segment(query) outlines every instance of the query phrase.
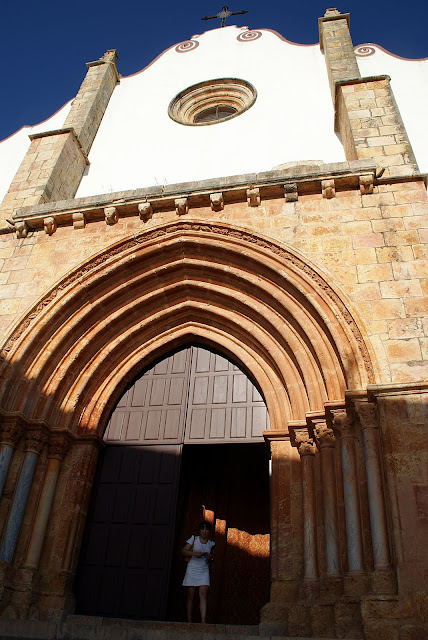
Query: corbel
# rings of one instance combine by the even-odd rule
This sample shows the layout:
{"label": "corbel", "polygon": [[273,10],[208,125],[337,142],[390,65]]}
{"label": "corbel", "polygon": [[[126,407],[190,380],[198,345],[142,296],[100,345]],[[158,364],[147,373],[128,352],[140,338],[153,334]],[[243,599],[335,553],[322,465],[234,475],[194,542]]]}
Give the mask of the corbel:
{"label": "corbel", "polygon": [[29,228],[26,222],[24,221],[16,221],[14,224],[15,229],[17,238],[20,239],[25,238],[28,234]]}
{"label": "corbel", "polygon": [[288,183],[284,184],[284,188],[285,198],[286,202],[294,202],[298,201],[298,196],[297,183],[293,182]]}
{"label": "corbel", "polygon": [[43,222],[45,234],[52,235],[54,234],[57,228],[57,223],[54,217],[52,216],[44,218]]}
{"label": "corbel", "polygon": [[175,199],[175,207],[177,215],[183,215],[188,213],[189,209],[188,198],[186,197],[181,197],[183,198],[179,198]]}
{"label": "corbel", "polygon": [[360,191],[362,195],[370,194],[374,193],[373,192],[374,177],[372,173],[368,173],[366,174],[360,175],[359,179],[360,187]]}
{"label": "corbel", "polygon": [[73,213],[72,217],[74,230],[75,229],[84,229],[86,225],[86,217],[84,213],[82,212],[76,212],[78,213]]}
{"label": "corbel", "polygon": [[150,202],[143,202],[138,205],[139,216],[142,221],[146,222],[153,217],[153,210],[152,206]]}
{"label": "corbel", "polygon": [[335,187],[335,183],[334,179],[330,179],[326,180],[322,180],[321,182],[322,192],[322,196],[325,198],[329,199],[334,198],[336,194]]}
{"label": "corbel", "polygon": [[261,204],[260,189],[257,187],[253,188],[248,188],[246,193],[248,205],[252,207],[258,206]]}
{"label": "corbel", "polygon": [[306,413],[306,424],[311,438],[315,438],[315,431],[317,424],[322,423],[327,423],[328,417],[325,410],[318,410],[320,411],[314,410],[316,411],[311,411]]}
{"label": "corbel", "polygon": [[294,420],[296,421],[290,421],[287,423],[288,429],[290,436],[290,440],[293,447],[298,447],[298,442],[300,437],[305,437],[309,439],[312,436],[310,436],[307,423],[304,421]]}
{"label": "corbel", "polygon": [[223,193],[221,192],[217,192],[215,193],[211,193],[210,195],[210,199],[211,209],[214,211],[220,211],[224,209],[224,202]]}
{"label": "corbel", "polygon": [[113,225],[117,223],[118,221],[118,215],[117,208],[115,207],[105,207],[104,210],[105,220],[107,225]]}

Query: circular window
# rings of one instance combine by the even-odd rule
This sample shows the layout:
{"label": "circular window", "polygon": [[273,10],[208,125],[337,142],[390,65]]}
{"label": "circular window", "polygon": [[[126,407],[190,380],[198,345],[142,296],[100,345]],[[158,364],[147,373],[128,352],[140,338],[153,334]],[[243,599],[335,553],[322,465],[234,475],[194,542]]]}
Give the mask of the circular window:
{"label": "circular window", "polygon": [[243,80],[231,78],[222,78],[203,82],[192,86],[179,93],[170,103],[168,111],[170,117],[175,121],[181,124],[198,126],[214,124],[228,120],[242,113],[251,107],[255,102],[257,95],[255,88],[249,83]]}

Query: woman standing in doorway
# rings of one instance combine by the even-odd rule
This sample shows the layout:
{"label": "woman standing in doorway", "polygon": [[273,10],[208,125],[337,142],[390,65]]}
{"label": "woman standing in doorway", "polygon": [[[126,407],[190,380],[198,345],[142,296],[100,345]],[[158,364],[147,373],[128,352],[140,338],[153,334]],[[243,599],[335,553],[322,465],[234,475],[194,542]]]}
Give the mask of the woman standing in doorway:
{"label": "woman standing in doorway", "polygon": [[191,558],[188,562],[183,582],[183,586],[188,587],[187,608],[187,616],[188,622],[192,622],[192,616],[193,604],[196,588],[199,587],[199,604],[202,624],[206,622],[207,599],[208,590],[210,585],[209,562],[213,557],[213,553],[215,544],[210,538],[211,530],[210,522],[204,521],[199,525],[199,536],[192,536],[187,540],[185,545],[182,550],[183,556]]}

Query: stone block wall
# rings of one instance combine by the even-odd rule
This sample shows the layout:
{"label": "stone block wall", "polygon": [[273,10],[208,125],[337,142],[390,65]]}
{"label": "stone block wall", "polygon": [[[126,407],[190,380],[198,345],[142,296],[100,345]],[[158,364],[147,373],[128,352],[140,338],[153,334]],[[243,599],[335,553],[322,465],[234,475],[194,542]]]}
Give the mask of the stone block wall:
{"label": "stone block wall", "polygon": [[368,158],[373,158],[385,177],[391,175],[399,176],[412,175],[417,173],[417,164],[390,86],[390,80],[387,76],[371,79],[367,78],[347,83],[339,83],[337,100],[338,106],[337,118],[338,122],[337,129],[341,132],[346,154],[349,159]]}
{"label": "stone block wall", "polygon": [[7,219],[11,219],[15,211],[19,208],[62,199],[72,196],[77,189],[87,163],[87,159],[81,148],[78,140],[71,129],[33,136],[30,148],[20,166],[12,184],[1,205],[2,222]]}
{"label": "stone block wall", "polygon": [[[386,383],[414,381],[425,378],[428,355],[428,234],[428,197],[422,180],[378,184],[372,194],[361,194],[358,189],[337,192],[335,198],[324,198],[321,193],[303,194],[294,202],[286,202],[282,199],[263,200],[259,207],[251,207],[245,202],[226,205],[221,212],[213,212],[210,207],[190,208],[187,216],[192,219],[228,222],[239,227],[251,229],[295,248],[324,273],[329,282],[345,292],[366,329],[378,366],[377,381]],[[17,239],[12,233],[0,236],[1,283],[0,324],[4,339],[15,322],[63,275],[117,240],[178,218],[175,211],[157,211],[149,221],[143,222],[137,215],[120,217],[117,224],[108,225],[103,221],[89,222],[83,230],[61,225],[52,236],[40,230],[30,232],[26,238]]]}
{"label": "stone block wall", "polygon": [[[192,234],[199,224],[225,223],[232,236],[246,229],[262,247],[265,237],[292,249],[306,269],[315,269],[321,283],[339,293],[368,348],[373,383],[326,403],[296,425],[284,424],[270,437],[272,457],[272,597],[261,618],[269,632],[360,637],[363,627],[366,640],[423,638],[426,615],[428,565],[425,551],[428,520],[427,494],[428,244],[428,198],[424,181],[417,168],[387,77],[360,78],[349,32],[349,18],[329,9],[319,26],[336,112],[336,126],[341,135],[349,163],[304,168],[296,166],[280,172],[213,181],[211,189],[199,182],[147,190],[73,200],[93,140],[117,79],[115,51],[90,66],[63,130],[35,137],[3,204],[3,216],[12,217],[16,233],[4,225],[0,237],[0,345],[4,345],[21,322],[19,339],[24,341],[29,321],[45,308],[41,301],[66,274],[79,269],[83,279],[86,261],[97,256],[102,270],[104,257],[100,255],[121,241],[156,229],[161,236],[166,223],[192,221]],[[4,527],[14,502],[15,488],[28,452],[39,457],[22,517],[13,564],[6,558],[0,564],[2,615],[31,615],[32,589],[43,602],[42,618],[73,608],[72,583],[97,455],[96,436],[89,442],[64,432],[68,445],[60,450],[52,440],[51,425],[26,415],[6,416],[21,423],[18,436],[1,450],[11,455],[0,511]],[[353,534],[348,522],[358,525],[358,543],[364,551],[358,572],[348,572]],[[26,403],[30,413],[50,406],[43,388],[39,399]],[[302,531],[309,522],[305,535],[317,539],[311,551],[319,556],[319,565],[305,549]],[[59,347],[51,340],[42,355],[49,359],[51,350]],[[352,512],[345,492],[358,496]],[[249,315],[240,331],[252,334]],[[248,276],[257,285],[259,275],[249,270]],[[341,362],[348,371],[356,362]],[[316,319],[321,324],[330,322],[327,316]],[[376,474],[376,492],[369,471]],[[42,552],[39,539],[47,535]],[[336,375],[331,369],[323,372],[323,376]],[[164,308],[171,303],[165,293]]]}

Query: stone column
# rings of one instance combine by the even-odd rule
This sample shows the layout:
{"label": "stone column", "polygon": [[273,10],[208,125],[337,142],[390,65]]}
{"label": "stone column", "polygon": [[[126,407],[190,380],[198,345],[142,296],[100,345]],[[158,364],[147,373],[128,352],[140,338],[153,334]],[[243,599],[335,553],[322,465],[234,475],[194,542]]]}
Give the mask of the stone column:
{"label": "stone column", "polygon": [[29,431],[26,437],[26,451],[18,483],[16,489],[5,533],[0,551],[0,560],[8,562],[12,561],[20,530],[27,503],[38,458],[43,446],[44,440],[44,435],[42,431]]}
{"label": "stone column", "polygon": [[98,60],[86,64],[88,71],[76,97],[73,101],[69,114],[64,123],[64,128],[72,127],[77,136],[85,154],[88,154],[114,89],[119,80],[119,75],[116,67],[118,56],[116,50],[110,49]]}
{"label": "stone column", "polygon": [[[319,19],[320,48],[324,53],[335,112],[335,130],[340,133],[347,160],[372,159],[376,166],[383,170],[385,176],[411,176],[419,173],[415,157],[390,85],[390,77],[380,76],[361,78],[349,29],[349,14],[342,14],[336,9],[328,9],[324,17]],[[373,193],[373,178],[368,189],[366,181],[362,186],[362,194]],[[368,175],[362,180],[370,179]]]}
{"label": "stone column", "polygon": [[302,522],[302,514],[300,505],[301,483],[301,465],[297,450],[291,443],[287,428],[283,431],[275,430],[265,431],[263,436],[270,441],[272,466],[271,483],[271,588],[270,601],[261,609],[260,633],[264,635],[289,635],[289,613],[298,599],[303,559],[301,540]]}
{"label": "stone column", "polygon": [[363,548],[358,483],[355,444],[355,437],[352,420],[349,419],[345,410],[333,410],[333,426],[340,432],[340,437],[342,468],[345,514],[347,548],[348,570],[348,574],[364,574]]}
{"label": "stone column", "polygon": [[320,450],[323,497],[323,504],[326,562],[326,574],[327,578],[337,578],[341,577],[341,570],[338,517],[336,486],[335,457],[335,447],[336,439],[334,435],[333,430],[329,428],[325,420],[316,420],[314,423],[314,431],[317,443]]}
{"label": "stone column", "polygon": [[3,424],[1,431],[0,454],[0,497],[2,495],[14,449],[23,432],[21,427],[16,424]]}
{"label": "stone column", "polygon": [[350,21],[350,13],[342,14],[336,9],[327,9],[325,15],[318,20],[319,28],[320,48],[324,53],[333,101],[335,100],[336,92],[336,83],[342,81],[360,78],[361,77],[358,66],[349,29]]}
{"label": "stone column", "polygon": [[69,442],[67,438],[62,435],[52,436],[49,442],[47,466],[40,497],[35,516],[29,544],[24,564],[25,567],[34,568],[38,567],[49,518],[51,510],[60,469],[61,461],[65,456],[69,448]]}
{"label": "stone column", "polygon": [[378,423],[375,404],[366,402],[355,402],[355,408],[360,420],[363,435],[363,439],[368,491],[370,520],[374,562],[375,569],[390,569],[390,557],[385,506],[378,434]]}
{"label": "stone column", "polygon": [[295,438],[302,465],[302,486],[303,508],[303,534],[304,556],[304,582],[318,582],[318,577],[317,532],[316,511],[315,474],[314,465],[314,458],[316,451],[316,446],[312,439],[306,434],[297,433]]}

